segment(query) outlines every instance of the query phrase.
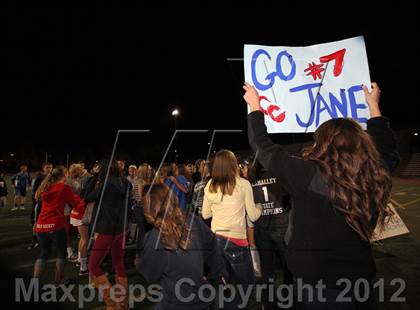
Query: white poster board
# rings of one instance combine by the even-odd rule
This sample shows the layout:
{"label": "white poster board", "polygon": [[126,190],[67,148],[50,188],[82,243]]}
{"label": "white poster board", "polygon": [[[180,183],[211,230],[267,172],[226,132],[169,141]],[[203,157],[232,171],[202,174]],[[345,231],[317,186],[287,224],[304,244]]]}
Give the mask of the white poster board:
{"label": "white poster board", "polygon": [[306,132],[314,132],[319,125],[332,118],[343,117],[350,117],[356,120],[365,128],[370,115],[365,99],[361,85],[366,85],[370,88],[370,78],[364,38],[362,36],[329,43],[303,47],[244,45],[244,59],[245,81],[255,86],[260,95],[262,110],[265,115],[265,123],[269,133]]}
{"label": "white poster board", "polygon": [[394,213],[394,215],[390,218],[386,218],[386,223],[382,232],[380,234],[378,228],[375,229],[373,236],[370,241],[375,241],[384,239],[392,237],[409,233],[409,231],[407,227],[404,223],[401,218],[398,214],[396,210],[391,203],[387,203],[390,208]]}

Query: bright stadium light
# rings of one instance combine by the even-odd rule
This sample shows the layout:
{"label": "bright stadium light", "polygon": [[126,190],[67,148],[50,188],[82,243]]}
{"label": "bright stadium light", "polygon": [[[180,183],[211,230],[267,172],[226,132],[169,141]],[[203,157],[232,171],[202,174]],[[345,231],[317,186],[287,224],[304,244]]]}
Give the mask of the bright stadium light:
{"label": "bright stadium light", "polygon": [[[179,154],[177,149],[178,147],[178,140],[175,134],[174,144],[174,148],[175,162],[176,164],[178,162],[178,158]],[[176,133],[177,127],[177,118],[179,114],[179,110],[175,108],[175,109],[172,110],[172,113],[171,113],[174,118],[174,129]]]}

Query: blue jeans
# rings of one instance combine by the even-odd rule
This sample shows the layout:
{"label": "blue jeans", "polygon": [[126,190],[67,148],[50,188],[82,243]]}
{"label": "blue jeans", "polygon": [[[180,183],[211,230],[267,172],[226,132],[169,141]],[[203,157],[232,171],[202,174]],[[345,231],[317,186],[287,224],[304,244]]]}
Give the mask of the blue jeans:
{"label": "blue jeans", "polygon": [[[253,285],[255,282],[255,278],[251,255],[249,247],[242,247],[235,244],[221,236],[216,236],[216,240],[218,248],[225,262],[225,266],[230,278],[226,279],[228,283],[235,286],[242,285],[244,290],[246,290],[248,285]],[[226,304],[224,309],[237,309],[237,306],[242,303],[238,295],[238,291],[236,291],[236,298],[231,302]]]}
{"label": "blue jeans", "polygon": [[251,256],[250,252],[249,247],[242,247],[235,244],[225,238],[220,236],[216,236],[216,239],[219,250],[223,257],[225,262],[226,268],[230,276],[229,282],[233,284],[254,284],[254,273]]}

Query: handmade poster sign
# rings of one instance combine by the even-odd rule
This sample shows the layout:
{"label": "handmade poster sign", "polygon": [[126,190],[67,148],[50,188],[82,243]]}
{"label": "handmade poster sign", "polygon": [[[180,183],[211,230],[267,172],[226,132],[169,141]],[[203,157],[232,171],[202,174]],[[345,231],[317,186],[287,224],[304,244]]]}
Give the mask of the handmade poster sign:
{"label": "handmade poster sign", "polygon": [[291,47],[251,45],[244,45],[244,60],[245,80],[256,87],[260,95],[262,110],[265,115],[265,122],[269,133],[304,132],[313,132],[321,124],[331,118],[344,117],[350,117],[356,120],[365,128],[369,115],[369,110],[365,100],[361,84],[370,86],[369,71],[365,47],[364,38],[361,36],[340,41],[304,47]]}
{"label": "handmade poster sign", "polygon": [[409,233],[408,229],[395,209],[391,203],[387,203],[390,208],[394,213],[394,215],[389,218],[386,218],[386,223],[381,234],[378,229],[379,228],[376,228],[371,239],[371,241],[375,241],[384,239]]}

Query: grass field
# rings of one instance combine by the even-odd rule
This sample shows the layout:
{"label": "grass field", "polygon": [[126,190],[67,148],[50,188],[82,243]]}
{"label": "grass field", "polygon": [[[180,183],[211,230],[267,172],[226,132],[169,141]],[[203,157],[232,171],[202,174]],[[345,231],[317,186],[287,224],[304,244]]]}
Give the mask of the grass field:
{"label": "grass field", "polygon": [[[409,234],[387,239],[380,244],[374,245],[374,253],[377,266],[378,278],[384,278],[385,288],[385,303],[380,303],[380,309],[420,309],[420,195],[420,180],[412,180],[394,179],[392,198],[396,209],[410,231]],[[29,222],[31,204],[27,201],[25,211],[10,211],[12,204],[12,190],[9,186],[8,206],[0,211],[0,243],[1,257],[9,266],[2,266],[17,274],[29,277],[33,269],[33,264],[37,257],[40,249],[26,250],[32,238],[31,228]],[[144,283],[143,278],[135,271],[133,263],[134,257],[134,248],[127,249],[126,262],[130,283]],[[66,267],[66,276],[75,284],[88,282],[88,277],[78,277],[78,269],[70,262]],[[405,281],[406,285],[403,291],[399,296],[406,298],[405,302],[389,302],[390,298],[399,289],[399,284],[391,285],[391,281],[396,278],[400,278]],[[48,271],[45,276],[45,282],[52,281],[53,275],[54,263],[52,259],[48,264]],[[152,309],[154,304],[144,302],[135,304],[135,309]],[[86,309],[94,309],[101,306],[96,300],[83,307]],[[77,238],[75,235],[72,241],[76,249]],[[67,305],[76,309],[77,303]],[[256,304],[251,309],[259,309]]]}

